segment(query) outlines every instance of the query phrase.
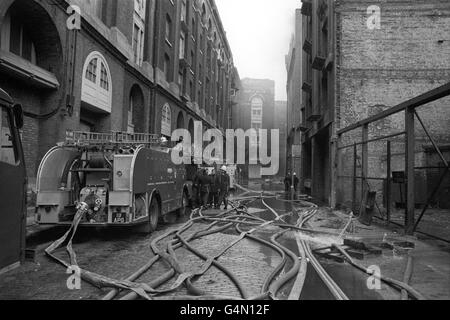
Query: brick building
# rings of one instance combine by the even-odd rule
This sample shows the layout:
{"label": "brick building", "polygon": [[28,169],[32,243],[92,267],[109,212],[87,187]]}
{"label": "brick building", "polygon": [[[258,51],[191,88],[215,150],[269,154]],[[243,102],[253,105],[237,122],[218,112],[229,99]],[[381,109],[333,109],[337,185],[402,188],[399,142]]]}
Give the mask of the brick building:
{"label": "brick building", "polygon": [[[275,108],[275,81],[266,79],[253,79],[245,78],[240,80],[240,89],[237,94],[237,103],[233,108],[233,128],[247,130],[252,128],[257,130],[262,129],[270,130],[274,128]],[[242,166],[243,176],[248,179],[254,179],[261,178],[261,164],[254,165]],[[250,160],[248,153],[249,148],[249,143],[258,143],[258,141],[249,141],[246,145],[246,161]]]}
{"label": "brick building", "polygon": [[[333,6],[334,0],[321,0],[319,1],[303,1],[302,9],[297,9],[295,33],[287,59],[288,79],[287,87],[288,93],[288,151],[287,166],[290,168],[294,162],[294,169],[300,176],[303,191],[311,193],[316,199],[327,202],[331,194],[331,185],[330,181],[331,169],[331,140],[333,132],[334,110],[334,85],[335,81],[334,48],[335,31]],[[299,150],[293,154],[292,145],[297,145]],[[293,162],[291,156],[295,157]]]}
{"label": "brick building", "polygon": [[[450,30],[450,2],[437,0],[429,1],[402,0],[393,2],[360,0],[351,1],[343,0],[302,0],[300,28],[298,21],[295,33],[302,34],[301,41],[303,60],[301,71],[293,71],[301,74],[301,104],[288,97],[288,108],[294,123],[289,125],[290,130],[301,131],[302,152],[301,157],[303,191],[311,192],[314,197],[332,205],[344,204],[348,206],[351,199],[351,182],[349,178],[353,173],[353,150],[343,150],[339,158],[337,150],[337,131],[448,82],[450,66],[450,43],[447,36]],[[439,145],[446,147],[450,141],[450,111],[446,106],[449,99],[442,99],[417,110]],[[367,177],[373,177],[381,180],[368,180],[371,191],[377,191],[381,207],[386,175],[386,141],[368,145],[368,166]],[[416,167],[438,166],[437,156],[430,151],[430,144],[419,124],[416,124]],[[404,114],[399,113],[369,127],[369,138],[404,131]],[[405,137],[392,138],[392,171],[405,171]],[[416,176],[418,195],[417,202],[421,203],[429,192],[427,186],[433,185],[434,173],[417,169]],[[355,131],[350,134],[345,134],[339,144],[343,146],[361,141],[361,132]],[[361,146],[357,154],[357,174],[361,174]],[[357,194],[361,195],[363,181],[359,181]],[[292,113],[300,113],[300,120],[294,119]],[[291,80],[287,84],[295,88],[295,83]],[[299,45],[295,42],[295,53]],[[296,75],[290,75],[290,79],[295,79]]]}
{"label": "brick building", "polygon": [[301,111],[303,103],[303,93],[301,89],[302,85],[303,55],[302,30],[303,17],[299,8],[297,9],[295,15],[295,27],[294,34],[291,40],[288,54],[286,55],[287,83],[286,87],[287,91],[287,131],[286,154],[286,162],[285,166],[288,172],[300,174],[302,166],[301,159],[298,154],[293,154],[293,146],[297,146],[301,145],[301,132],[302,116]]}
{"label": "brick building", "polygon": [[[26,114],[23,137],[28,175],[32,183],[41,158],[53,146],[64,139],[66,130],[77,130],[103,132],[112,130],[119,131],[154,133],[170,136],[172,131],[177,128],[194,129],[194,121],[202,121],[205,128],[225,129],[231,126],[231,100],[230,95],[235,71],[232,54],[214,0],[130,0],[124,1],[88,0],[6,0],[0,2],[0,86],[12,96],[17,103],[23,104]],[[77,7],[81,13],[80,28],[77,28]]]}
{"label": "brick building", "polygon": [[274,128],[279,130],[279,154],[280,158],[279,161],[279,170],[278,175],[283,177],[286,173],[286,158],[287,150],[286,146],[287,138],[287,101],[275,101],[275,109]]}
{"label": "brick building", "polygon": [[[338,130],[449,82],[450,76],[450,3],[446,1],[409,1],[405,0],[392,2],[358,0],[360,1],[336,1],[335,8],[337,31],[336,77],[337,81],[335,114],[336,120],[335,129]],[[425,167],[443,166],[416,118],[415,147],[415,199],[416,205],[425,203],[437,183],[440,169],[425,169]],[[446,149],[445,156],[450,159],[448,148],[450,141],[450,98],[445,98],[416,109],[419,115],[433,138],[441,148]],[[368,165],[365,173],[369,177],[386,178],[386,140],[368,144]],[[369,126],[369,139],[383,135],[394,134],[405,130],[405,114],[400,113]],[[391,160],[392,171],[405,171],[405,136],[391,138],[392,155]],[[351,183],[348,178],[341,178],[339,184],[336,202],[349,206]],[[340,175],[348,176],[353,166],[353,149],[346,149],[340,159]],[[449,208],[450,179],[446,179],[437,197],[439,207]],[[382,197],[385,191],[385,181],[368,180],[371,190],[377,191],[379,206],[384,204]],[[361,130],[344,135],[341,144],[346,145],[361,139]],[[404,196],[400,195],[399,188],[396,184],[392,189],[393,202],[404,202]],[[361,147],[357,151],[357,174],[361,173]],[[369,28],[368,23],[377,23],[370,18],[379,16],[379,25]],[[357,187],[357,201],[361,200],[361,186]]]}

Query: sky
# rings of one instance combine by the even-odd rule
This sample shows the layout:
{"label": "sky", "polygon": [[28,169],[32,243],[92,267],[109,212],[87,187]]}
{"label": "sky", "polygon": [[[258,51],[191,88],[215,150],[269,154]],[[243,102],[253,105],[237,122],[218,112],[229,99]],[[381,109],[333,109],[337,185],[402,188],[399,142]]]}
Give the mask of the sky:
{"label": "sky", "polygon": [[275,95],[276,100],[286,101],[286,85],[287,75],[285,63],[285,56],[288,52],[291,38],[294,32],[295,20],[295,9],[301,6],[300,0],[215,0],[234,58],[234,63],[238,70],[241,78],[251,78],[272,79],[276,82]]}

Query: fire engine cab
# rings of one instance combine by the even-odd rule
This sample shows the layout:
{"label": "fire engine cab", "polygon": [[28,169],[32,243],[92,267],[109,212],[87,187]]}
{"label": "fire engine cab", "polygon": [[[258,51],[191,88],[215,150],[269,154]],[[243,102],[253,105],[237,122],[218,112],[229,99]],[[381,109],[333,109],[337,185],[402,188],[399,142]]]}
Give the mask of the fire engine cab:
{"label": "fire engine cab", "polygon": [[160,218],[174,210],[183,216],[189,207],[192,184],[187,178],[184,165],[175,166],[171,160],[171,149],[161,143],[161,139],[157,135],[119,132],[103,133],[79,132],[67,131],[65,142],[51,149],[44,157],[39,167],[37,177],[37,221],[41,224],[72,224],[78,203],[86,203],[90,208],[79,225],[96,226],[124,226],[143,225],[145,232],[155,231]]}

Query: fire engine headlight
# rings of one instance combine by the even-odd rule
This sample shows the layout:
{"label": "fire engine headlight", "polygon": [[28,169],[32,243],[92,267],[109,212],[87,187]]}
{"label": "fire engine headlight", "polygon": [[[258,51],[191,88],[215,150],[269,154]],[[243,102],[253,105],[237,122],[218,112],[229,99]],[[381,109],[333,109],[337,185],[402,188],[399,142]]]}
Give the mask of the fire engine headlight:
{"label": "fire engine headlight", "polygon": [[117,174],[118,177],[122,177],[123,175],[122,171],[118,171]]}

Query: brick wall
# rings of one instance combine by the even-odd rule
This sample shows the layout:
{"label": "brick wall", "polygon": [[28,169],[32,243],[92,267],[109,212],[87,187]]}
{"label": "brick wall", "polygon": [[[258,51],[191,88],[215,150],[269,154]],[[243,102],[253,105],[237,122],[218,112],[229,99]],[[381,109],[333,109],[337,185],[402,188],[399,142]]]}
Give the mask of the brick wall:
{"label": "brick wall", "polygon": [[[450,32],[450,3],[446,1],[397,1],[393,2],[360,0],[360,1],[336,1],[337,21],[337,60],[336,129],[342,128],[446,83],[450,80],[450,42],[448,36]],[[419,114],[434,138],[441,144],[450,144],[450,99],[446,98],[418,109]],[[386,142],[369,144],[369,176],[385,177],[386,153]],[[369,126],[370,138],[404,130],[404,114],[400,113]],[[417,119],[416,121],[416,166],[425,165],[424,146],[429,145]],[[404,144],[402,138],[395,138],[393,144],[393,170],[404,170]],[[367,8],[371,5],[378,5],[381,9],[381,29],[371,30],[367,26]],[[353,150],[349,149],[343,155],[342,166],[344,174],[352,173],[353,159]],[[343,143],[347,144],[361,139],[361,130],[356,130],[344,136]],[[350,183],[346,182],[342,198],[348,199]],[[382,194],[382,185],[373,181],[374,188]],[[361,148],[357,153],[361,156]]]}

